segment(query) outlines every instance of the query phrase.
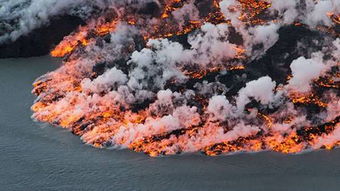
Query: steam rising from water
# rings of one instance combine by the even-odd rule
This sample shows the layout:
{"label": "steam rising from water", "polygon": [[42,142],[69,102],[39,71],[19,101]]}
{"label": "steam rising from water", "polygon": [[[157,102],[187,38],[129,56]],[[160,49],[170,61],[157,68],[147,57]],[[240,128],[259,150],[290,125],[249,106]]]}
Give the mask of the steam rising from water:
{"label": "steam rising from water", "polygon": [[[35,82],[33,91],[38,97],[32,108],[34,119],[70,129],[87,143],[99,147],[123,147],[146,153],[152,156],[201,151],[208,155],[244,151],[272,150],[285,153],[296,153],[306,149],[333,148],[339,144],[339,115],[340,111],[339,88],[340,41],[336,30],[339,20],[340,4],[337,0],[314,1],[310,0],[298,1],[293,0],[279,1],[229,0],[217,1],[174,0],[151,1],[125,1],[118,3],[114,1],[75,1],[71,3],[64,1],[46,1],[41,5],[36,0],[26,4],[24,9],[16,14],[21,24],[0,39],[10,38],[14,39],[45,22],[52,16],[62,10],[73,13],[77,10],[84,10],[88,24],[64,39],[50,54],[64,57],[64,65],[58,69],[41,77]],[[302,28],[309,34],[317,34],[318,38],[311,37],[300,41],[287,54],[276,45],[284,33],[278,33],[288,27],[293,29]],[[274,67],[269,70],[259,62],[267,62],[269,51],[277,60],[268,61]],[[14,4],[6,3],[0,10],[0,15],[5,15]],[[56,12],[47,11],[50,4],[57,6]],[[274,79],[286,79],[281,82]],[[26,15],[33,15],[35,19]]]}

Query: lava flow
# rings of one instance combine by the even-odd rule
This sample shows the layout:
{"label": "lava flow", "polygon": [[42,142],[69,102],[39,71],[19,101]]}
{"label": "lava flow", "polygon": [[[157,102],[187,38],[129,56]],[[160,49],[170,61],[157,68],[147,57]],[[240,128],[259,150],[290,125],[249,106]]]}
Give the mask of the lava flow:
{"label": "lava flow", "polygon": [[137,3],[129,1],[122,3],[113,3],[97,10],[87,18],[87,24],[78,28],[51,51],[53,57],[63,57],[63,64],[60,68],[37,79],[32,92],[38,97],[32,107],[34,119],[69,129],[86,143],[99,148],[126,148],[153,156],[177,154],[185,152],[200,152],[211,156],[239,152],[255,152],[268,150],[284,153],[298,153],[303,151],[323,148],[330,149],[340,146],[340,101],[339,96],[340,74],[339,1],[333,0],[316,1],[312,0],[287,0],[283,3],[279,0],[162,0],[156,1],[148,0]]}

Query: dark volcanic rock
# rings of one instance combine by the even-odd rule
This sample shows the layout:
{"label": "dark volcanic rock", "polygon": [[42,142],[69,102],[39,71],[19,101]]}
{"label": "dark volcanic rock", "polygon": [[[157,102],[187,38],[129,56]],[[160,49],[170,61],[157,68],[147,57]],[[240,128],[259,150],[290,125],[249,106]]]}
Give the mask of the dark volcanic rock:
{"label": "dark volcanic rock", "polygon": [[150,3],[146,3],[146,5],[139,10],[138,13],[148,15],[150,15],[154,17],[159,17],[161,14],[161,9],[157,3],[155,2],[148,2]]}
{"label": "dark volcanic rock", "polygon": [[[329,34],[327,34],[320,31],[311,30],[305,27],[301,26],[296,26],[292,25],[290,26],[283,27],[278,31],[279,35],[279,38],[275,45],[266,51],[265,55],[258,59],[246,64],[246,72],[252,73],[254,78],[251,79],[254,80],[262,76],[268,75],[275,81],[279,83],[285,83],[287,75],[290,73],[290,65],[292,61],[302,56],[310,59],[310,53],[313,52],[320,51],[325,45],[320,42],[327,42],[334,37]],[[303,44],[303,46],[299,46],[299,42]]]}
{"label": "dark volcanic rock", "polygon": [[73,31],[80,25],[84,24],[84,21],[78,17],[66,15],[67,16],[60,16],[52,19],[49,25],[36,29],[28,34],[29,35],[22,36],[14,42],[7,42],[0,45],[0,58],[27,57],[40,56],[48,54],[50,50],[62,40],[64,36],[68,35]]}

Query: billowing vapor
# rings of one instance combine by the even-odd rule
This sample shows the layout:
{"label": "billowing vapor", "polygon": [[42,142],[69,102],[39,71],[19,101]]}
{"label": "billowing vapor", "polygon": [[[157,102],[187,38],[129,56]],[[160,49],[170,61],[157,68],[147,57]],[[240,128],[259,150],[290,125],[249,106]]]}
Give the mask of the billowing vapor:
{"label": "billowing vapor", "polygon": [[[339,88],[340,42],[338,30],[340,19],[340,3],[336,0],[285,0],[193,0],[95,1],[37,0],[27,1],[5,2],[0,8],[0,17],[10,14],[17,19],[16,27],[10,27],[0,40],[15,39],[48,22],[51,17],[60,14],[78,15],[87,21],[87,25],[81,26],[52,50],[50,55],[64,58],[64,63],[60,68],[41,77],[34,84],[33,93],[37,95],[37,99],[32,107],[34,119],[69,129],[86,143],[99,147],[127,148],[154,156],[200,151],[208,155],[246,151],[247,152],[270,150],[285,153],[297,153],[308,149],[333,148],[340,144],[340,130],[339,121],[340,111]],[[295,39],[294,30],[305,34],[294,43],[282,39],[287,35]]]}

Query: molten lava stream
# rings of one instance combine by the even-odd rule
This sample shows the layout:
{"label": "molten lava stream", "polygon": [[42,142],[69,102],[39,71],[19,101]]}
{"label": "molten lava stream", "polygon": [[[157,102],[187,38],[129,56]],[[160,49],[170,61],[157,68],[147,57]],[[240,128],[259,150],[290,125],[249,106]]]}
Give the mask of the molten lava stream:
{"label": "molten lava stream", "polygon": [[[33,84],[34,88],[32,92],[38,97],[33,107],[33,118],[69,129],[87,143],[99,148],[112,147],[122,147],[153,156],[177,154],[185,152],[201,152],[210,156],[240,152],[274,151],[284,153],[298,153],[308,149],[333,148],[339,145],[338,134],[340,130],[339,122],[340,104],[338,93],[339,88],[338,55],[339,41],[332,36],[332,27],[316,26],[327,28],[324,33],[329,38],[322,49],[317,49],[311,54],[302,54],[300,58],[290,58],[290,53],[299,54],[304,51],[290,51],[287,57],[292,60],[288,69],[280,65],[268,66],[277,62],[274,55],[265,61],[264,67],[256,61],[267,54],[278,54],[271,49],[277,48],[275,44],[282,35],[277,33],[281,27],[309,27],[298,17],[289,24],[284,24],[284,10],[277,11],[268,1],[238,0],[231,5],[221,0],[214,0],[202,5],[198,1],[175,0],[164,0],[157,3],[159,14],[148,15],[134,8],[120,7],[115,14],[107,10],[100,16],[93,16],[87,24],[68,36],[50,52],[53,57],[65,57],[63,67],[41,77]],[[338,15],[330,11],[326,17],[337,23]],[[309,64],[301,75],[301,64]],[[277,74],[285,80],[275,82]]]}

